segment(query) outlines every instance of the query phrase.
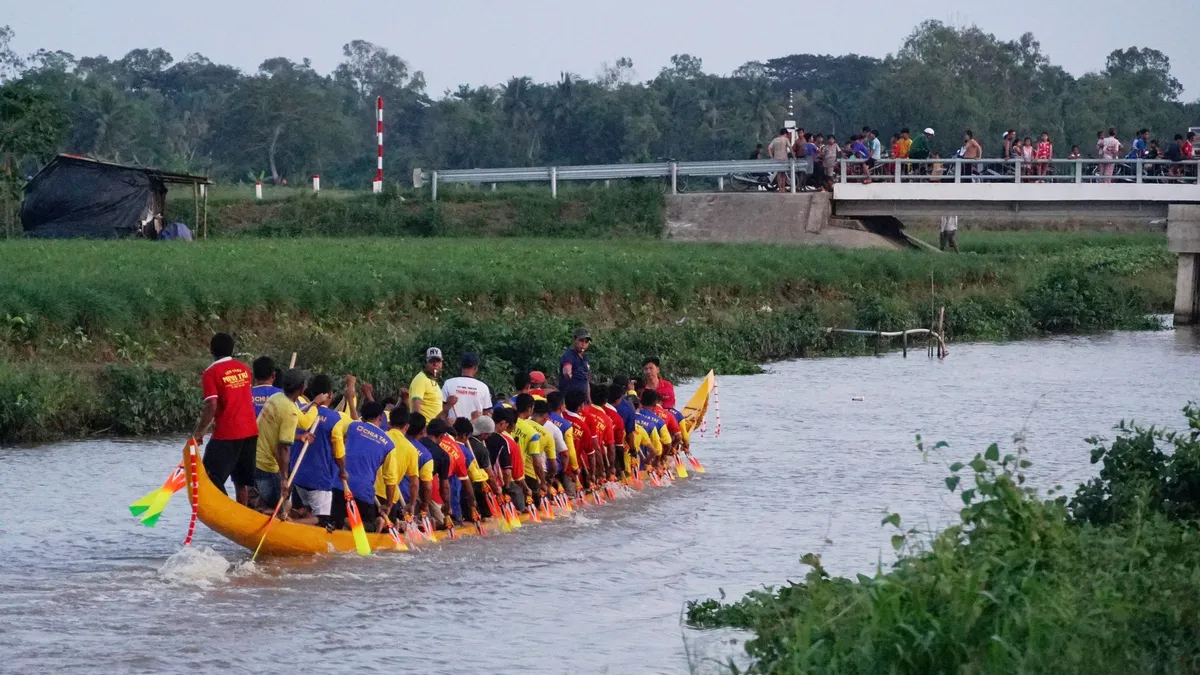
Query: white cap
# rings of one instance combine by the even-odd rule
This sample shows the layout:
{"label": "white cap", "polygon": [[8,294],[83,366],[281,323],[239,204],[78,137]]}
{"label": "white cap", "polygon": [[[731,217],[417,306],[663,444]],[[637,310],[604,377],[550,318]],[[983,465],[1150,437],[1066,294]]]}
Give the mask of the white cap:
{"label": "white cap", "polygon": [[925,134],[932,135],[930,136],[935,135],[934,129],[930,128],[926,128],[924,131]]}
{"label": "white cap", "polygon": [[425,359],[427,363],[433,361],[439,361],[443,360],[443,355],[441,350],[436,347],[429,347],[425,354]]}

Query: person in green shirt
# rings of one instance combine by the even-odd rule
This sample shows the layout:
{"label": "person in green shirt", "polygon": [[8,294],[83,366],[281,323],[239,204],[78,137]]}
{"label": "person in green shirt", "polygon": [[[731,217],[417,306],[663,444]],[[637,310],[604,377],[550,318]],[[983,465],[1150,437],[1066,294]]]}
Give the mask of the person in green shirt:
{"label": "person in green shirt", "polygon": [[[925,160],[931,158],[932,154],[932,147],[931,143],[935,131],[931,128],[926,128],[923,133],[914,139],[909,150],[909,158],[916,160]],[[930,165],[921,163],[918,167],[918,173],[925,175],[929,173]]]}

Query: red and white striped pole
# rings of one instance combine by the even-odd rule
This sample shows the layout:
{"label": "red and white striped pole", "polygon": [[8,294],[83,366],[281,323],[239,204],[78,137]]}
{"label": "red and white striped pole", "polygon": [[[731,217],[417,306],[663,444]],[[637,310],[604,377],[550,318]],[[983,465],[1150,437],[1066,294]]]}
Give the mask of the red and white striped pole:
{"label": "red and white striped pole", "polygon": [[383,99],[381,96],[377,98],[377,171],[375,180],[373,183],[373,193],[381,193],[383,186]]}

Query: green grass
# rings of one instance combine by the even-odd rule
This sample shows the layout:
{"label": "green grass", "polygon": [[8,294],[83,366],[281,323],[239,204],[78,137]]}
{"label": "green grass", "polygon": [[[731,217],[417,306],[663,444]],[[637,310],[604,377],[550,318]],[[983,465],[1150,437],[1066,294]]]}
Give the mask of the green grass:
{"label": "green grass", "polygon": [[883,518],[901,558],[892,568],[852,579],[831,577],[814,554],[801,558],[811,569],[804,582],[755,592],[730,605],[711,600],[689,604],[687,621],[697,628],[736,627],[755,632],[745,649],[754,660],[749,673],[796,674],[893,673],[898,675],[1024,673],[1196,673],[1200,667],[1200,593],[1200,532],[1195,519],[1200,509],[1200,409],[1185,408],[1188,430],[1177,433],[1122,424],[1111,447],[1093,440],[1092,460],[1104,462],[1100,474],[1068,499],[1064,496],[1043,497],[1024,487],[1028,460],[1023,448],[1004,458],[995,444],[966,463],[950,464],[946,487],[963,505],[960,523],[936,535],[909,528],[896,513]]}
{"label": "green grass", "polygon": [[[624,304],[665,301],[674,309],[776,296],[832,295],[861,297],[927,294],[931,281],[944,292],[966,297],[978,289],[1012,297],[1052,269],[1061,268],[1111,279],[1132,279],[1169,270],[1171,259],[1161,242],[1114,245],[1064,246],[1035,253],[1001,247],[1002,252],[975,255],[935,256],[913,252],[751,245],[513,239],[470,240],[440,239],[312,239],[213,241],[188,245],[143,242],[15,241],[0,245],[0,316],[32,316],[69,328],[134,327],[146,321],[201,318],[239,312],[307,312],[314,315],[351,314],[392,306],[463,307],[476,302],[492,308],[543,306],[559,300],[586,307],[603,296],[614,296]],[[1168,287],[1147,298],[1145,309],[1169,307]]]}
{"label": "green grass", "polygon": [[[663,229],[663,194],[652,186],[634,184],[611,189],[593,186],[569,186],[555,200],[547,189],[513,185],[497,191],[460,186],[442,193],[438,202],[431,202],[426,195],[393,187],[378,195],[359,191],[322,191],[319,195],[306,188],[275,187],[264,191],[264,200],[253,199],[253,186],[213,187],[208,202],[207,230],[209,237],[382,236],[428,236],[657,237]],[[187,223],[199,236],[205,228],[196,226],[196,210],[189,191],[168,196],[167,221]]]}
{"label": "green grass", "polygon": [[[1035,235],[1027,251],[1016,235],[978,235],[989,252],[939,256],[907,251],[722,244],[686,244],[648,239],[380,238],[217,239],[199,243],[15,241],[0,244],[0,366],[0,440],[50,438],[99,432],[138,433],[173,430],[180,420],[157,416],[151,403],[109,408],[102,401],[191,400],[183,393],[205,363],[207,341],[215,330],[233,331],[246,358],[267,352],[282,361],[298,351],[301,365],[336,375],[352,373],[393,391],[413,377],[421,350],[436,343],[453,359],[468,349],[484,356],[484,380],[504,391],[514,370],[553,370],[572,327],[587,324],[598,336],[593,355],[597,376],[635,372],[646,354],[662,356],[670,377],[698,375],[713,367],[721,373],[754,373],[762,362],[813,355],[868,353],[875,345],[860,337],[827,335],[821,327],[896,329],[929,326],[931,307],[946,307],[946,333],[952,341],[1017,339],[1043,333],[1153,328],[1147,314],[1170,311],[1175,267],[1162,237]],[[108,364],[143,370],[111,374]]]}

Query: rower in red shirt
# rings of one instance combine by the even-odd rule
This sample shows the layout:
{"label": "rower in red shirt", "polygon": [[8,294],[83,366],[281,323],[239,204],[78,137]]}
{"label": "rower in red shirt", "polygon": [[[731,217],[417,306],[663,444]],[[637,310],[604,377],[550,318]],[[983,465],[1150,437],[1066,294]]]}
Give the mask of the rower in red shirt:
{"label": "rower in red shirt", "polygon": [[676,399],[673,384],[660,377],[660,360],[656,357],[649,357],[644,360],[643,366],[643,380],[646,388],[657,392],[663,407],[669,409],[675,409]]}
{"label": "rower in red shirt", "polygon": [[595,384],[591,388],[590,397],[591,403],[584,406],[581,411],[582,416],[586,419],[594,432],[596,440],[596,461],[593,466],[593,472],[601,482],[607,481],[609,472],[613,472],[615,465],[615,448],[614,429],[611,421],[607,413],[602,406],[603,402],[607,400],[607,386]]}
{"label": "rower in red shirt", "polygon": [[[615,452],[615,470],[618,478],[624,478],[626,465],[625,459],[626,437],[628,432],[625,427],[623,418],[614,405],[620,402],[624,395],[624,387],[615,384],[607,387],[607,402],[601,407],[609,418]],[[595,395],[592,400],[596,400]]]}
{"label": "rower in red shirt", "polygon": [[237,501],[243,505],[249,504],[249,487],[253,484],[258,430],[252,394],[253,379],[249,367],[233,358],[235,344],[232,336],[226,333],[217,333],[210,341],[210,352],[215,360],[204,372],[201,379],[204,406],[193,435],[198,446],[214,421],[215,427],[204,452],[203,463],[206,471],[213,483],[225,491],[226,479],[233,477]]}
{"label": "rower in red shirt", "polygon": [[587,394],[582,390],[577,389],[565,392],[564,397],[566,408],[564,416],[572,425],[570,431],[573,435],[572,446],[575,451],[575,466],[569,466],[570,472],[574,473],[571,479],[579,483],[579,471],[590,475],[591,465],[588,460],[594,455],[596,440],[595,431],[591,425],[590,420],[582,414],[582,410],[586,403]]}

